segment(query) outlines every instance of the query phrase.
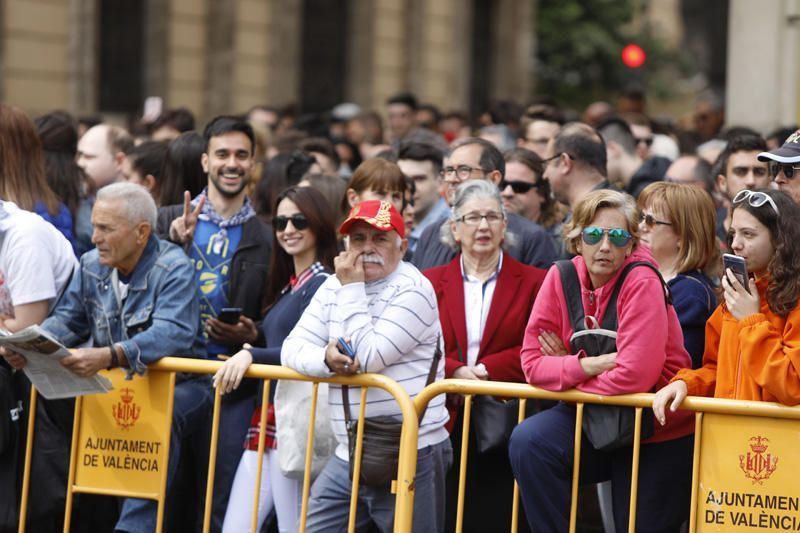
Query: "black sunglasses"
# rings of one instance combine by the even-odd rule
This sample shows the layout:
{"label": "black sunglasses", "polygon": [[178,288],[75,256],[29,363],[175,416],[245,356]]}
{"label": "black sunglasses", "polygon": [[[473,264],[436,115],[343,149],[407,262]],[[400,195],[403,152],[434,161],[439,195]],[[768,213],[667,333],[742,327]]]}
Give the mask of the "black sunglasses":
{"label": "black sunglasses", "polygon": [[784,174],[787,179],[793,179],[795,172],[795,170],[800,171],[800,166],[795,166],[791,164],[784,164],[772,161],[769,164],[770,174],[773,179],[776,178],[782,169]]}
{"label": "black sunglasses", "polygon": [[651,214],[641,213],[640,220],[645,223],[646,227],[652,228],[657,225],[662,225],[670,226],[674,225],[670,222],[662,221],[657,219]]}
{"label": "black sunglasses", "polygon": [[506,187],[510,186],[515,194],[523,194],[529,192],[531,189],[539,187],[539,183],[533,183],[517,181],[508,181],[504,179],[500,181],[499,187],[500,191],[506,190]]}
{"label": "black sunglasses", "polygon": [[284,231],[287,227],[290,220],[295,230],[303,230],[309,227],[309,222],[305,215],[298,213],[289,217],[281,215],[273,217],[273,226],[278,231]]}

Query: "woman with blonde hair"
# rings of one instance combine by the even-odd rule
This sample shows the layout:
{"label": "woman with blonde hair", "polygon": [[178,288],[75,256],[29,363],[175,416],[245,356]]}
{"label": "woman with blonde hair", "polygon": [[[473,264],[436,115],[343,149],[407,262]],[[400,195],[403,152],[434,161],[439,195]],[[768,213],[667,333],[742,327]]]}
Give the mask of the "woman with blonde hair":
{"label": "woman with blonde hair", "polygon": [[649,247],[670,290],[673,304],[684,335],[684,345],[692,358],[692,369],[702,365],[706,322],[718,304],[710,271],[716,267],[719,257],[719,248],[715,237],[716,215],[714,203],[708,193],[696,187],[676,183],[656,182],[647,186],[639,196],[638,203],[641,213],[639,228],[641,243]]}
{"label": "woman with blonde hair", "polygon": [[[573,388],[592,394],[613,395],[649,392],[666,384],[680,369],[690,365],[675,309],[668,304],[663,285],[649,250],[638,243],[638,210],[632,197],[616,191],[602,190],[589,193],[575,207],[571,221],[564,225],[568,251],[578,254],[571,261],[561,261],[549,270],[537,297],[527,325],[521,353],[521,365],[528,383],[547,390],[560,391]],[[532,529],[538,532],[559,532],[568,530],[576,414],[576,406],[562,402],[523,421],[514,431],[508,448],[512,467],[519,484],[524,508]],[[642,425],[655,429],[642,432],[635,531],[678,531],[688,516],[690,491],[693,420],[689,412],[673,414],[666,425],[654,428],[653,417],[642,418]],[[580,484],[590,484],[611,479],[614,518],[618,531],[627,526],[630,498],[633,432],[616,431],[606,418],[588,416],[598,412],[590,405],[585,406],[580,456]],[[615,411],[621,417],[631,412]]]}

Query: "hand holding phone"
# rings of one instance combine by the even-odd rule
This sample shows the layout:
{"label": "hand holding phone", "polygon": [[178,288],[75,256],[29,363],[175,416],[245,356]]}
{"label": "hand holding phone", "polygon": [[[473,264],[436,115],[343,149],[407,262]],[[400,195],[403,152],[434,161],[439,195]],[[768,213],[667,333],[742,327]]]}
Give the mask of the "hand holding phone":
{"label": "hand holding phone", "polygon": [[359,372],[360,366],[352,347],[344,338],[340,337],[336,339],[331,338],[326,349],[325,358],[325,362],[329,369],[337,374],[346,375],[351,375]]}
{"label": "hand holding phone", "polygon": [[742,286],[746,289],[748,293],[750,292],[749,285],[749,277],[746,266],[746,262],[744,258],[731,254],[723,254],[723,265],[727,276],[727,270],[730,270]]}

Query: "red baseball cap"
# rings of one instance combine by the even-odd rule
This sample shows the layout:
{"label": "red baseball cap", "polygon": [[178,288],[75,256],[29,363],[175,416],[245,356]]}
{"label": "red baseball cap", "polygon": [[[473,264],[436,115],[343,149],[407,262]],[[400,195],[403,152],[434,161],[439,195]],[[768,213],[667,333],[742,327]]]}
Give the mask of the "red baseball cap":
{"label": "red baseball cap", "polygon": [[365,222],[374,228],[383,231],[395,230],[403,239],[405,235],[405,225],[402,217],[390,202],[375,200],[370,200],[359,203],[352,208],[347,218],[341,225],[339,229],[340,234],[346,234],[354,222],[359,221]]}

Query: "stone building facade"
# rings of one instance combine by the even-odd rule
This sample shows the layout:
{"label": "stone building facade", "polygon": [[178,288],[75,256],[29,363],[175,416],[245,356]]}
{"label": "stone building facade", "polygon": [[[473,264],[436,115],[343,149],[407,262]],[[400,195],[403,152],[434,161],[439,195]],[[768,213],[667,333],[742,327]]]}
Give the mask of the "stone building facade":
{"label": "stone building facade", "polygon": [[411,90],[422,100],[449,109],[473,110],[495,96],[528,100],[533,80],[533,33],[535,0],[0,0],[0,99],[36,113],[59,108],[78,114],[101,113],[111,116],[139,113],[145,96],[162,96],[166,107],[186,106],[203,119],[219,113],[241,112],[257,104],[297,104],[302,111],[321,111],[340,101],[352,101],[369,108],[380,108],[389,95],[401,90]]}

